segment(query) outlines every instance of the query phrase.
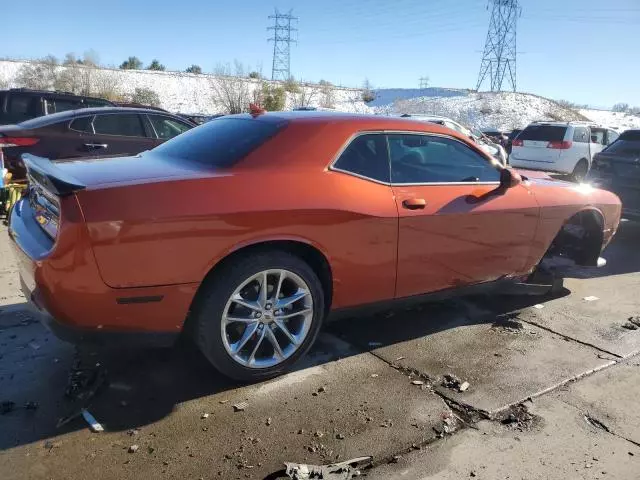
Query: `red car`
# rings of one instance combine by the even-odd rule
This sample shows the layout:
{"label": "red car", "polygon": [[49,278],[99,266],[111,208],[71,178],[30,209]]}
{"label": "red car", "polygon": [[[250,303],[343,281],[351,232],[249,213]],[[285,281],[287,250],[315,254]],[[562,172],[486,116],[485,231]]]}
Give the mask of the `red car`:
{"label": "red car", "polygon": [[25,155],[31,187],[11,212],[9,233],[19,260],[24,291],[59,337],[80,341],[136,339],[170,340],[182,332],[190,334],[207,358],[225,375],[246,381],[272,377],[286,370],[310,348],[326,315],[399,300],[415,301],[507,287],[530,277],[546,254],[567,255],[583,265],[594,265],[617,229],[621,208],[619,199],[609,192],[544,178],[527,179],[497,163],[460,134],[438,125],[397,118],[316,112],[294,112],[221,117],[189,131],[148,152],[136,156],[54,164],[46,159]]}

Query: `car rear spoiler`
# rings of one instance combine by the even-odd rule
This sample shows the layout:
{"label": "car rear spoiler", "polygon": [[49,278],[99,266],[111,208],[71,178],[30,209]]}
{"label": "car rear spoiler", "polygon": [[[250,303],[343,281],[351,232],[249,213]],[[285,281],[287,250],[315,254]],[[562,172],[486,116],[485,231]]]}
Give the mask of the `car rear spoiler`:
{"label": "car rear spoiler", "polygon": [[29,154],[22,154],[21,158],[26,168],[28,175],[45,188],[51,192],[59,196],[69,195],[87,187],[75,179],[67,174],[56,166],[50,159]]}

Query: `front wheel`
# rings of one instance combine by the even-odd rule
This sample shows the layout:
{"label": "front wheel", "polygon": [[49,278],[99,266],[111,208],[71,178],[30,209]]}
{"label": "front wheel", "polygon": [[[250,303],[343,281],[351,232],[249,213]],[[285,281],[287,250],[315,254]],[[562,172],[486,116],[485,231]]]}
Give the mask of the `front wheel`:
{"label": "front wheel", "polygon": [[273,251],[250,255],[224,265],[207,284],[203,285],[203,291],[194,312],[195,327],[194,332],[196,343],[207,359],[224,375],[240,381],[255,381],[274,377],[288,370],[311,346],[315,340],[323,320],[325,310],[323,289],[315,272],[303,261],[297,257],[281,251]]}
{"label": "front wheel", "polygon": [[589,169],[589,165],[587,159],[581,159],[576,165],[571,175],[571,179],[576,182],[581,182],[585,179]]}

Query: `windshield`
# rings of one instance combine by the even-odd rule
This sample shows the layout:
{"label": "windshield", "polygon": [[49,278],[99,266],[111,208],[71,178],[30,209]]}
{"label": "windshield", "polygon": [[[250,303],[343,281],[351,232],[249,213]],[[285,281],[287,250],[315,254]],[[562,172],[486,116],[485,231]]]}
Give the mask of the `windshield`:
{"label": "windshield", "polygon": [[530,125],[517,136],[519,140],[541,141],[554,142],[563,141],[567,128],[568,127],[562,126],[535,125]]}
{"label": "windshield", "polygon": [[273,136],[286,125],[287,121],[263,121],[246,117],[225,117],[215,119],[180,135],[155,148],[154,152],[165,156],[193,161],[207,165],[219,167],[229,167]]}

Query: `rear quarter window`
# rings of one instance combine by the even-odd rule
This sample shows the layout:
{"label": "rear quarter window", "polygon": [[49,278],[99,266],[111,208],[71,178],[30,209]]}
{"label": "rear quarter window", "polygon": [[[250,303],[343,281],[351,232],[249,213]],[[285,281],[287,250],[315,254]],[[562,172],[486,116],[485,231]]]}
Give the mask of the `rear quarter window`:
{"label": "rear quarter window", "polygon": [[285,127],[288,122],[284,120],[279,122],[273,121],[265,121],[244,117],[224,117],[206,123],[173,138],[152,150],[156,153],[178,159],[182,159],[216,167],[228,167],[234,164],[274,136]]}
{"label": "rear quarter window", "polygon": [[518,136],[519,141],[521,140],[556,142],[563,141],[568,127],[561,126],[541,125],[530,125],[523,130]]}

